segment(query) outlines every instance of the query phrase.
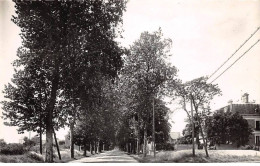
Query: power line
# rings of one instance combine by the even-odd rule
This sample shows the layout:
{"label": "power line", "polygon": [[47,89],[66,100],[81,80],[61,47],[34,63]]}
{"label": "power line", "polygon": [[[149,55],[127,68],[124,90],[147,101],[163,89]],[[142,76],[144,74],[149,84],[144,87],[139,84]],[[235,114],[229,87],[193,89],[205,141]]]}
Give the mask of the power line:
{"label": "power line", "polygon": [[240,59],[248,52],[260,41],[260,39],[259,39],[247,50],[234,62],[226,69],[217,77],[212,81],[211,82],[211,83],[215,81],[216,80],[230,68]]}
{"label": "power line", "polygon": [[223,64],[224,66],[228,60],[229,61],[237,52],[238,51],[239,51],[241,47],[242,47],[247,43],[249,39],[251,39],[260,28],[259,26],[253,34],[251,34],[251,35],[237,50],[222,64],[219,68],[212,73],[208,79],[210,79],[222,66],[223,68]]}

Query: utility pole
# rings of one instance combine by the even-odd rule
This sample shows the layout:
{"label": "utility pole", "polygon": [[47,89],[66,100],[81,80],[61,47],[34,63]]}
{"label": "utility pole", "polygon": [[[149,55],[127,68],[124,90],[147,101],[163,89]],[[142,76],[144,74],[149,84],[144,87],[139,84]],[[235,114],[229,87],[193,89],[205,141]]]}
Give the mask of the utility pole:
{"label": "utility pole", "polygon": [[154,104],[154,96],[153,99],[153,147],[154,155],[154,159],[156,157],[155,150],[155,117]]}
{"label": "utility pole", "polygon": [[194,136],[194,125],[193,112],[192,97],[190,94],[191,108],[191,117],[192,131],[192,149],[193,157],[195,157],[195,151]]}

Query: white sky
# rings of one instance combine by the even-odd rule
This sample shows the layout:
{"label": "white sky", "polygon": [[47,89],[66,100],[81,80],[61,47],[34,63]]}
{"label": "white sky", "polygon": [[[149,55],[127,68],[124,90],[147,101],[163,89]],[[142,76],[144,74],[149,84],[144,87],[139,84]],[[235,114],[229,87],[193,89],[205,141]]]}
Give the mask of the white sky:
{"label": "white sky", "polygon": [[[139,38],[142,31],[154,31],[161,27],[165,37],[173,39],[172,55],[171,61],[179,70],[178,75],[182,80],[187,81],[202,76],[209,75],[215,71],[260,25],[260,0],[187,0],[183,1],[179,0],[129,0],[124,17],[123,34],[124,38],[120,40],[123,46],[127,46]],[[256,100],[256,103],[260,103],[260,42],[254,48],[243,57],[231,68],[218,79],[214,83],[218,83],[224,95],[213,99],[212,110],[216,109],[226,105],[228,100],[231,99],[235,102],[240,99],[242,91],[249,93],[249,100]],[[11,63],[16,57],[16,51],[21,42],[19,35],[19,28],[9,20],[14,12],[13,2],[5,0],[0,0],[0,90],[2,91],[5,83],[9,83],[13,73],[13,68]],[[0,138],[4,138],[8,142],[16,142],[22,136],[17,134],[16,129],[2,125],[2,120],[0,120]],[[172,131],[182,131],[184,125],[183,120],[186,116],[184,111],[179,110],[170,116],[175,123],[173,124]],[[222,71],[241,55],[255,42],[260,38],[260,29],[249,41],[231,60]],[[58,137],[62,139],[65,131],[58,132]],[[0,92],[0,100],[3,100],[3,94]],[[213,77],[214,79],[220,72]],[[174,109],[174,105],[170,108]]]}

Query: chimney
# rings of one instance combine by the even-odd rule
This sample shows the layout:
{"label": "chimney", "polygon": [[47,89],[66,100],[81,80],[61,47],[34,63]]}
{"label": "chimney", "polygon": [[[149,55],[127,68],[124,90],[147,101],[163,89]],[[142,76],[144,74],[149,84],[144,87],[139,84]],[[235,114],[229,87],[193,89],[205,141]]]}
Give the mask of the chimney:
{"label": "chimney", "polygon": [[228,102],[231,113],[232,112],[232,108],[233,100],[229,100]]}
{"label": "chimney", "polygon": [[249,96],[248,98],[249,94],[248,93],[244,93],[242,96],[242,102],[245,103],[249,103]]}

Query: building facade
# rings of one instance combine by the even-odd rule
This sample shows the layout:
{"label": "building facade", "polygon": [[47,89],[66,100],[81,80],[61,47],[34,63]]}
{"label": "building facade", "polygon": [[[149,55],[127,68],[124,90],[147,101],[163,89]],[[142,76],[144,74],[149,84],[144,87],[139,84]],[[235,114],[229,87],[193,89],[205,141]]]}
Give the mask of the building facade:
{"label": "building facade", "polygon": [[234,104],[232,100],[230,101],[229,101],[227,106],[221,108],[220,110],[227,111],[232,111],[230,112],[235,113],[237,112],[245,119],[246,119],[249,125],[253,131],[251,136],[250,136],[248,144],[251,145],[260,145],[260,104],[250,103],[249,100],[249,94],[246,93],[242,95],[241,100],[242,102],[238,104]]}
{"label": "building facade", "polygon": [[179,137],[180,139],[180,132],[170,132],[169,143],[176,143],[178,139]]}

